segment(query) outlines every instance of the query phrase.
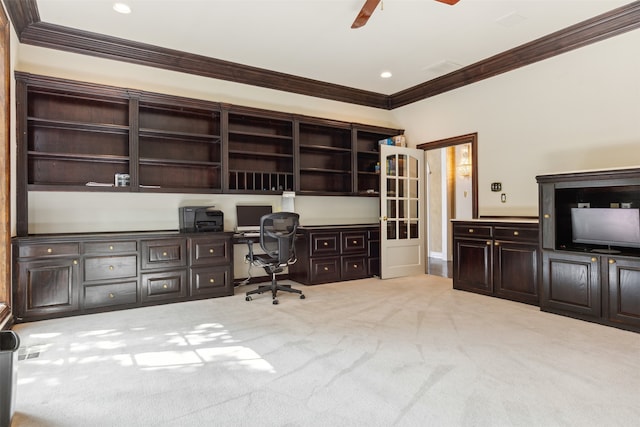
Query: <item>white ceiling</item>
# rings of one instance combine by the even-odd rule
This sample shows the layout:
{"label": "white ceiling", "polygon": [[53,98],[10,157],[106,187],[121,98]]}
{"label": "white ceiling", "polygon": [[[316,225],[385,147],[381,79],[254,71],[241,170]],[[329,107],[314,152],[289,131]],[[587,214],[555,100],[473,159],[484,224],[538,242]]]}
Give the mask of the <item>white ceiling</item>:
{"label": "white ceiling", "polygon": [[[322,81],[389,95],[489,57],[626,4],[630,0],[462,0],[452,7],[432,0],[384,0],[364,27],[357,29],[349,28],[365,0],[117,0],[128,4],[133,11],[128,15],[118,14],[111,9],[116,0],[37,0],[41,21],[98,33]],[[393,78],[383,79],[378,76],[384,69],[393,72]]]}

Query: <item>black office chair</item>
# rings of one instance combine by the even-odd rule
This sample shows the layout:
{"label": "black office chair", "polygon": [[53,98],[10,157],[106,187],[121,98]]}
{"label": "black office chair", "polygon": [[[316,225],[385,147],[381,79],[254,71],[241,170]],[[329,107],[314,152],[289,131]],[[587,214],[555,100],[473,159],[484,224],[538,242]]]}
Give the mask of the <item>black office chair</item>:
{"label": "black office chair", "polygon": [[249,253],[246,257],[247,261],[256,266],[264,268],[267,274],[271,275],[271,285],[261,285],[256,289],[246,293],[246,301],[252,301],[251,295],[271,291],[273,304],[278,304],[277,291],[281,291],[299,294],[301,299],[306,299],[302,291],[277,283],[276,274],[282,272],[285,267],[296,262],[295,245],[296,232],[299,224],[299,214],[287,212],[279,212],[262,216],[260,222],[260,245],[265,254],[253,254],[253,241],[248,242]]}

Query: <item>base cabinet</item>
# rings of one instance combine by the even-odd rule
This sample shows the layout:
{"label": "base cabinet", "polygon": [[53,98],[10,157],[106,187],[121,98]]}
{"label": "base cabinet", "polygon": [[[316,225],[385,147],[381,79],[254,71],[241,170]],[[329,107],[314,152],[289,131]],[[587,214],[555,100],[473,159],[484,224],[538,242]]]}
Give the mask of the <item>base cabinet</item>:
{"label": "base cabinet", "polygon": [[378,225],[360,226],[302,227],[298,229],[300,236],[296,242],[297,263],[288,266],[289,278],[300,283],[309,285],[365,278],[379,273],[379,230]]}
{"label": "base cabinet", "polygon": [[612,323],[630,327],[637,331],[640,331],[640,259],[620,258],[610,258],[606,261],[608,268],[608,305],[607,320]]}
{"label": "base cabinet", "polygon": [[177,233],[86,234],[16,237],[12,241],[13,257],[13,310],[16,322],[20,322],[130,308],[147,305],[229,295],[233,295],[231,233],[182,234]]}
{"label": "base cabinet", "polygon": [[469,291],[535,305],[539,305],[538,280],[538,247],[537,243],[538,231],[536,222],[494,222],[483,220],[479,221],[455,221],[453,228],[454,250],[453,269],[453,289]]}

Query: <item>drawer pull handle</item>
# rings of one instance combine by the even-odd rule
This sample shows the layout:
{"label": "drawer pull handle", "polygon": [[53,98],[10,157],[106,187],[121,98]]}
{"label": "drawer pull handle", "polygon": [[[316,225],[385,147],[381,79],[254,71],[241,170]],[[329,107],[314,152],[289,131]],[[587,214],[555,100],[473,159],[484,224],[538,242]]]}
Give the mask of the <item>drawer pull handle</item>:
{"label": "drawer pull handle", "polygon": [[468,229],[469,234],[470,233],[474,233],[474,229]]}
{"label": "drawer pull handle", "polygon": [[114,266],[111,265],[107,268],[109,268],[109,270],[114,270]]}
{"label": "drawer pull handle", "polygon": [[519,234],[519,232],[518,231],[514,231],[513,234],[514,236],[518,236]]}
{"label": "drawer pull handle", "polygon": [[210,248],[212,249],[209,249],[209,253],[212,254],[214,253],[214,249]]}
{"label": "drawer pull handle", "polygon": [[168,287],[169,286],[165,283],[165,285],[164,283],[162,287],[164,288],[162,289],[167,289]]}
{"label": "drawer pull handle", "polygon": [[592,262],[596,262],[597,260],[597,258],[596,257],[592,257],[591,260]]}
{"label": "drawer pull handle", "polygon": [[329,268],[325,266],[324,269],[324,271],[328,271],[329,269]]}
{"label": "drawer pull handle", "polygon": [[47,253],[52,253],[53,251],[53,249],[51,248],[47,248]]}
{"label": "drawer pull handle", "polygon": [[357,240],[353,240],[352,243],[354,245],[358,244],[357,243]]}
{"label": "drawer pull handle", "polygon": [[215,283],[215,279],[214,278],[210,278],[209,281],[211,283]]}
{"label": "drawer pull handle", "polygon": [[167,255],[167,252],[163,252],[162,255],[164,257],[168,256]]}
{"label": "drawer pull handle", "polygon": [[608,263],[609,261],[609,265],[610,264],[612,265],[616,263],[615,259],[609,259]]}
{"label": "drawer pull handle", "polygon": [[109,293],[109,298],[111,299],[115,298],[115,295],[113,293]]}
{"label": "drawer pull handle", "polygon": [[328,242],[324,242],[323,244],[324,246],[328,246]]}
{"label": "drawer pull handle", "polygon": [[357,264],[353,264],[353,268],[356,269],[358,268],[358,265]]}
{"label": "drawer pull handle", "polygon": [[109,247],[109,251],[110,249],[111,251],[115,249],[114,248],[111,244]]}

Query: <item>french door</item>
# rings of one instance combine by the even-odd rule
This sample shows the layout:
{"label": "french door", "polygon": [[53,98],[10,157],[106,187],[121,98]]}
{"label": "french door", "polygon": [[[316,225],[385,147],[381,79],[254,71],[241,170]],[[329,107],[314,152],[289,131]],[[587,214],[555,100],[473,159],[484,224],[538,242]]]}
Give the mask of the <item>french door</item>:
{"label": "french door", "polygon": [[384,279],[425,273],[423,212],[424,188],[423,178],[424,162],[424,151],[422,150],[393,146],[381,145],[381,154],[380,212],[381,228],[381,266],[380,277]]}

